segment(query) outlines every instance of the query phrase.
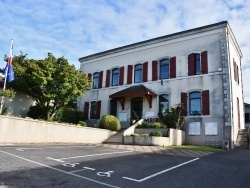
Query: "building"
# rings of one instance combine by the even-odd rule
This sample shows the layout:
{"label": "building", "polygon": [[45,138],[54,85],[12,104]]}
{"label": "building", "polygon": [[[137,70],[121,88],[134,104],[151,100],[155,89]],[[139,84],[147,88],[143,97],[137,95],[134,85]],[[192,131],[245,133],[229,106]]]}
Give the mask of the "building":
{"label": "building", "polygon": [[[7,114],[13,115],[16,116],[26,117],[27,115],[28,110],[29,112],[29,107],[35,104],[35,101],[30,97],[24,94],[19,92],[20,93],[16,93],[15,97],[11,99],[7,100],[7,102],[3,105],[7,107]],[[0,92],[3,89],[4,85],[4,77],[0,76]]]}
{"label": "building", "polygon": [[250,128],[250,104],[246,103],[244,103],[245,110],[244,108],[245,112],[245,128]]}
{"label": "building", "polygon": [[176,33],[152,39],[109,50],[80,58],[81,69],[93,79],[93,85],[91,91],[86,91],[84,96],[78,100],[78,108],[83,111],[86,122],[90,125],[94,125],[98,124],[100,119],[103,115],[112,114],[118,117],[125,129],[138,119],[143,118],[147,119],[151,121],[157,120],[159,112],[163,112],[171,106],[182,103],[185,108],[187,117],[183,128],[186,132],[186,143],[203,145],[208,144],[218,144],[222,146],[226,143],[233,149],[237,136],[238,130],[244,127],[244,110],[241,65],[242,53],[227,21],[217,23]]}

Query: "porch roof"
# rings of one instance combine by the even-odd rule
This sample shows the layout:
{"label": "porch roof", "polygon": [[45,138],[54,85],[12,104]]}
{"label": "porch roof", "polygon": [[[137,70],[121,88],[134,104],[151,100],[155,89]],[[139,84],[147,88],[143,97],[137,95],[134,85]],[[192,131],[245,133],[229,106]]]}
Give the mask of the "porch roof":
{"label": "porch roof", "polygon": [[136,86],[132,86],[123,90],[117,92],[109,96],[109,98],[116,98],[127,97],[134,96],[149,95],[153,97],[157,95],[151,91],[146,87],[143,85],[134,85]]}
{"label": "porch roof", "polygon": [[148,101],[150,109],[151,107],[152,109],[152,97],[158,96],[146,87],[143,85],[136,85],[117,92],[111,95],[109,95],[109,98],[117,99],[121,104],[122,108],[123,111],[124,109],[125,97],[140,96],[145,95]]}

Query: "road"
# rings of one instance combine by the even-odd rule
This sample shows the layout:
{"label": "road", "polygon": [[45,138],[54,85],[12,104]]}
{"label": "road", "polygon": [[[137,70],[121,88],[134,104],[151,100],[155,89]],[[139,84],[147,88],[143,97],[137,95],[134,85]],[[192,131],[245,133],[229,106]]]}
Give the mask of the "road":
{"label": "road", "polygon": [[177,156],[162,154],[132,151],[92,145],[77,145],[37,146],[33,145],[31,146],[8,146],[0,147],[0,187],[98,187],[158,187],[167,187],[180,188],[178,187],[199,188],[221,187],[230,188],[250,188],[250,150],[233,150],[210,154],[203,157]]}

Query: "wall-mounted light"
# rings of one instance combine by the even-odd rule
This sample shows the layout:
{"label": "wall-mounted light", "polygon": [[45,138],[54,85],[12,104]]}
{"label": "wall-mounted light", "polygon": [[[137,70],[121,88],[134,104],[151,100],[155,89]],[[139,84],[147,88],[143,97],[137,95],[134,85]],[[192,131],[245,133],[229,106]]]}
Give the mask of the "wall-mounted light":
{"label": "wall-mounted light", "polygon": [[218,68],[218,70],[220,73],[223,69],[222,68]]}
{"label": "wall-mounted light", "polygon": [[161,80],[161,85],[164,86],[165,84],[165,82],[162,78]]}

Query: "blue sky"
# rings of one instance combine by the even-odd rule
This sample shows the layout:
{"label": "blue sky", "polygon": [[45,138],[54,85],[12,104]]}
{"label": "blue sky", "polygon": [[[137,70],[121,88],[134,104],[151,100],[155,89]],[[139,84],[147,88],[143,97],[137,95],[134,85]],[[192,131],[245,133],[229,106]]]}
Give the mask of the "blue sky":
{"label": "blue sky", "polygon": [[3,60],[5,54],[9,55],[11,38],[14,38],[14,42],[13,55],[19,55],[21,50],[24,54],[28,54],[28,58],[43,59],[46,57],[48,52],[52,52],[57,58],[63,56],[69,60],[69,62],[79,68],[78,58],[117,47],[185,30],[227,20],[231,27],[243,53],[242,64],[245,102],[250,103],[250,57],[250,39],[249,35],[250,31],[250,0],[190,0],[186,1],[182,0],[73,0],[0,0],[0,67],[4,68],[6,63]]}

